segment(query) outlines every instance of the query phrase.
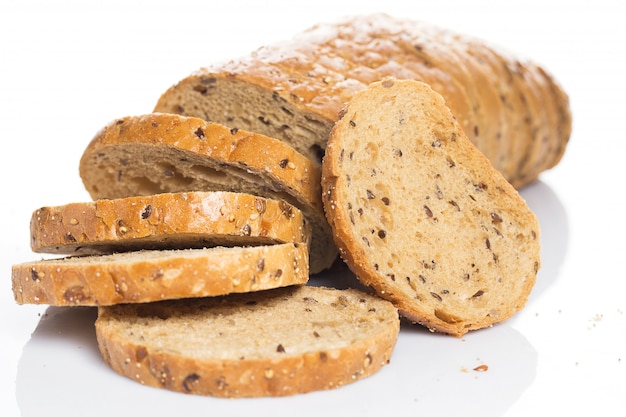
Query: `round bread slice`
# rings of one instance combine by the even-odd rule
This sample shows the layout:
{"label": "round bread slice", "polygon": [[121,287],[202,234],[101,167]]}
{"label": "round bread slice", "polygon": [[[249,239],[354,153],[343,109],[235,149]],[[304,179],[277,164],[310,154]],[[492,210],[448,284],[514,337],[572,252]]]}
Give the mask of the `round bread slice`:
{"label": "round bread slice", "polygon": [[384,79],[355,96],[332,131],[323,165],[322,183],[326,212],[342,257],[363,283],[374,288],[379,295],[392,301],[404,316],[433,330],[460,336],[468,331],[488,326],[506,319],[523,307],[533,286],[540,263],[539,222],[519,194],[469,141],[441,97],[427,85],[416,81]]}
{"label": "round bread slice", "polygon": [[85,150],[80,161],[80,175],[87,190],[93,199],[114,198],[170,192],[205,191],[225,191],[246,193],[288,202],[302,211],[312,230],[310,249],[311,273],[317,273],[331,266],[337,255],[330,228],[325,220],[321,195],[319,166],[283,142],[269,137],[204,121],[198,118],[167,114],[154,113],[140,116],[121,118],[109,124],[98,133]]}
{"label": "round bread slice", "polygon": [[308,244],[310,229],[300,210],[283,201],[272,200],[244,193],[216,192],[188,192],[184,193],[170,193],[114,199],[103,199],[91,202],[71,203],[63,206],[43,207],[35,211],[31,218],[31,249],[36,252],[63,254],[98,254],[145,249],[166,249],[199,248],[211,246],[233,246],[295,242]]}
{"label": "round bread slice", "polygon": [[389,362],[399,331],[398,313],[391,303],[378,297],[355,290],[345,290],[308,286],[298,286],[259,292],[216,297],[100,307],[95,327],[99,347],[105,361],[113,370],[142,384],[184,393],[220,397],[243,397],[284,396],[339,387],[373,374]]}
{"label": "round bread slice", "polygon": [[247,247],[218,247],[198,249],[145,251],[44,260],[14,265],[12,269],[12,289],[17,304],[45,304],[59,306],[93,306],[126,303],[139,303],[182,298],[212,296],[241,292],[257,291],[292,285],[302,285],[308,281],[308,249],[305,244],[286,243],[274,245]]}

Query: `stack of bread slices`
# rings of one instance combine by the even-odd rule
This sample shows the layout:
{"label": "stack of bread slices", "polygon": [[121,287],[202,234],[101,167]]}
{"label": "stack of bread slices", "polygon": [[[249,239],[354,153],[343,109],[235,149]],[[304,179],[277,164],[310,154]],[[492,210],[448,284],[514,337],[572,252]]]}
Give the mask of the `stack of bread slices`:
{"label": "stack of bread slices", "polygon": [[[17,303],[97,307],[96,334],[103,359],[117,372],[143,384],[188,393],[225,397],[283,396],[338,387],[373,374],[389,362],[399,333],[401,316],[428,329],[456,336],[506,320],[525,305],[540,265],[540,225],[507,177],[521,179],[517,174],[503,174],[474,144],[444,98],[434,87],[401,71],[350,92],[330,128],[314,133],[316,122],[304,114],[299,130],[320,139],[302,144],[203,118],[161,111],[117,119],[101,129],[87,146],[80,161],[80,177],[94,201],[40,208],[33,213],[30,227],[32,251],[67,256],[13,265],[12,289]],[[332,266],[339,255],[363,286],[359,289],[339,289],[314,285]],[[217,79],[191,76],[189,84],[206,100]],[[299,115],[278,93],[271,95],[289,118]],[[333,106],[338,97],[325,95],[331,89],[308,100]],[[253,92],[254,70],[247,81],[234,78],[228,81]],[[190,101],[179,107],[202,113],[203,101]],[[563,126],[551,162],[562,153]],[[356,21],[350,32],[356,39],[360,31],[372,35]],[[176,87],[164,94],[156,110],[172,98]],[[531,121],[539,125],[557,120],[557,115]],[[324,150],[321,162],[305,150]],[[555,88],[551,84],[542,92],[553,99]],[[498,142],[509,151],[515,145],[502,138]],[[492,126],[492,131],[514,129],[510,126]],[[250,119],[242,113],[232,122]],[[396,33],[397,46],[405,38]]]}
{"label": "stack of bread slices", "polygon": [[97,338],[104,360],[116,371],[144,384],[182,392],[223,397],[281,396],[336,387],[374,373],[389,361],[399,330],[398,310],[388,301],[364,292],[306,285],[310,275],[329,268],[338,254],[322,206],[319,168],[281,141],[183,116],[156,113],[116,120],[100,131],[86,149],[80,163],[80,174],[94,201],[38,208],[31,218],[31,244],[33,251],[71,256],[21,264],[13,266],[13,289],[17,303],[40,303],[61,306],[98,306]]}

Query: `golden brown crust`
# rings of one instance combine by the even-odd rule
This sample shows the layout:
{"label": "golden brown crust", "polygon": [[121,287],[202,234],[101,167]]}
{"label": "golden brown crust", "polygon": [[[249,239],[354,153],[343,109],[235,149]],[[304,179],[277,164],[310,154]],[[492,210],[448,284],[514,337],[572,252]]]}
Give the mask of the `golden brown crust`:
{"label": "golden brown crust", "polygon": [[12,288],[16,302],[20,304],[45,304],[59,306],[93,306],[126,303],[142,303],[170,299],[223,295],[231,293],[256,291],[292,285],[302,285],[308,281],[308,250],[305,244],[286,243],[266,246],[177,250],[143,251],[106,255],[53,259],[14,265],[12,269]]}
{"label": "golden brown crust", "polygon": [[[518,188],[535,180],[539,173],[557,163],[567,143],[572,124],[566,93],[549,77],[543,77],[544,82],[534,83],[545,71],[535,64],[513,58],[504,59],[496,48],[472,37],[456,34],[424,23],[392,18],[386,15],[351,17],[335,23],[317,25],[299,34],[291,41],[264,47],[245,57],[199,70],[172,87],[161,96],[154,110],[200,117],[224,123],[228,119],[231,124],[279,138],[288,142],[310,158],[325,148],[327,136],[343,106],[356,92],[366,88],[368,84],[388,76],[424,81],[442,95],[470,139],[508,180]],[[566,97],[545,108],[537,105],[554,96]],[[242,114],[241,96],[252,98]],[[511,70],[528,75],[519,81],[514,80]],[[528,96],[533,89],[530,103],[520,103],[520,95]],[[550,119],[560,117],[561,127],[556,128]],[[477,53],[464,53],[468,44],[475,51],[485,49]],[[547,115],[542,112],[552,112],[559,116]],[[485,75],[496,76],[492,82]],[[544,139],[553,145],[543,146]],[[477,81],[487,84],[477,86]]]}
{"label": "golden brown crust", "polygon": [[35,211],[31,218],[31,248],[36,252],[67,254],[94,254],[137,249],[176,248],[189,248],[222,245],[297,242],[308,243],[310,231],[300,211],[286,202],[273,200],[242,193],[214,192],[189,192],[185,193],[170,193],[68,204],[54,207],[43,207]]}
{"label": "golden brown crust", "polygon": [[[519,101],[518,95],[512,91],[508,78],[500,68],[500,60],[493,48],[488,47],[485,43],[466,37],[456,37],[453,45],[468,57],[465,61],[475,69],[471,72],[479,78],[477,82],[481,87],[483,98],[492,94],[496,99],[488,102],[483,110],[491,114],[490,124],[488,128],[492,130],[491,138],[494,142],[493,154],[489,161],[498,161],[493,165],[498,168],[507,179],[514,181],[515,171],[510,166],[514,157],[510,149],[520,140],[516,138],[527,136],[527,131],[520,127],[524,118],[513,116],[516,114],[520,115],[526,114]],[[521,184],[513,184],[517,187]]]}
{"label": "golden brown crust", "polygon": [[514,169],[516,173],[516,181],[523,183],[533,183],[537,178],[540,171],[533,169],[534,162],[539,158],[543,158],[542,143],[550,136],[547,113],[549,109],[541,102],[548,99],[551,95],[550,90],[539,91],[532,73],[527,66],[517,59],[502,56],[503,64],[510,75],[515,89],[522,99],[528,111],[528,126],[530,133],[526,142],[519,141],[515,143],[513,154],[518,157]]}
{"label": "golden brown crust", "polygon": [[[440,96],[422,83],[389,79],[375,83],[353,99],[332,132],[323,165],[322,185],[326,212],[341,256],[364,284],[373,287],[379,295],[394,302],[404,316],[433,330],[460,336],[470,330],[478,329],[506,319],[523,307],[533,286],[539,263],[539,226],[535,217],[515,190],[469,142]],[[365,111],[376,103],[376,110]],[[404,112],[406,108],[414,109],[412,113]]]}
{"label": "golden brown crust", "polygon": [[248,193],[286,201],[301,210],[312,229],[311,252],[311,272],[316,273],[330,266],[336,257],[337,251],[333,244],[330,229],[325,221],[321,199],[319,167],[284,142],[265,136],[206,122],[198,118],[167,114],[154,113],[118,119],[105,126],[91,142],[84,152],[80,162],[80,175],[87,190],[94,199],[123,197],[168,192],[221,190]]}
{"label": "golden brown crust", "polygon": [[[189,394],[234,398],[239,397],[282,396],[336,388],[374,374],[389,362],[399,331],[398,313],[391,304],[381,299],[356,291],[305,286],[273,290],[269,292],[221,297],[217,299],[193,299],[184,304],[173,302],[118,306],[100,308],[96,326],[98,342],[104,360],[118,373],[146,385]],[[177,335],[158,340],[151,335],[152,330]],[[228,317],[228,324],[211,318]],[[177,324],[182,319],[189,325],[184,327]]]}
{"label": "golden brown crust", "polygon": [[563,141],[559,141],[558,138],[569,138],[571,134],[572,123],[571,114],[568,110],[569,108],[569,100],[567,96],[550,74],[549,74],[542,68],[531,62],[526,62],[526,65],[533,68],[529,75],[539,85],[538,90],[549,93],[542,95],[542,106],[546,109],[545,113],[549,123],[550,131],[556,131],[559,135],[547,135],[542,138],[542,146],[536,158],[533,158],[533,165],[530,167],[530,171],[542,171],[556,166],[563,156],[568,140]]}

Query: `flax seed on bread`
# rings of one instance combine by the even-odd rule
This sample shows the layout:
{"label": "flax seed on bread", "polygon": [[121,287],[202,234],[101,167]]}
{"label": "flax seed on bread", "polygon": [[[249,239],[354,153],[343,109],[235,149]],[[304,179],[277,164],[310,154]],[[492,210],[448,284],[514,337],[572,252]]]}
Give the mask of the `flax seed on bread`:
{"label": "flax seed on bread", "polygon": [[404,316],[433,330],[460,336],[468,331],[488,326],[506,319],[523,307],[533,286],[540,263],[539,250],[539,223],[519,194],[470,142],[440,95],[424,83],[387,78],[354,95],[332,132],[323,165],[322,183],[326,213],[342,257],[362,282],[396,305]]}
{"label": "flax seed on bread", "polygon": [[298,286],[267,291],[218,297],[168,301],[146,304],[127,304],[100,308],[96,324],[96,332],[99,348],[106,363],[118,373],[145,385],[190,394],[224,397],[286,396],[318,390],[333,389],[374,374],[389,362],[399,331],[398,313],[391,303],[356,290],[345,290],[308,286]]}

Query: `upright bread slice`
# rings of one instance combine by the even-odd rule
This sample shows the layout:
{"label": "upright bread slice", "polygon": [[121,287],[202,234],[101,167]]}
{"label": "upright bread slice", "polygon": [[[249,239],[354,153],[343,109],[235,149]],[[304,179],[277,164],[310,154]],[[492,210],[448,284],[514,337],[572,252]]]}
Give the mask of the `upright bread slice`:
{"label": "upright bread slice", "polygon": [[[443,97],[468,137],[491,161],[515,187],[521,187],[533,181],[541,172],[554,166],[560,161],[568,141],[572,122],[567,95],[553,77],[539,66],[518,57],[501,60],[503,48],[490,45],[486,41],[421,22],[379,14],[360,16],[350,16],[334,22],[318,24],[281,43],[264,46],[247,55],[199,69],[175,84],[161,95],[153,110],[197,117],[260,133],[284,140],[309,158],[321,160],[329,133],[341,109],[356,92],[387,76],[426,82]],[[524,84],[540,77],[543,81],[536,90],[544,105],[524,101],[529,88]],[[533,126],[546,134],[540,137],[541,143],[551,143],[540,153],[535,153],[537,133]],[[500,68],[491,68],[491,58],[497,58]],[[479,53],[468,53],[467,45],[474,45],[473,50]],[[511,78],[520,78],[523,72],[522,85]],[[556,125],[549,120],[558,118],[560,124]]]}
{"label": "upright bread slice", "polygon": [[244,193],[216,192],[188,192],[184,193],[170,193],[114,199],[103,199],[90,202],[71,203],[63,206],[43,207],[35,211],[31,218],[31,246],[34,252],[65,254],[95,254],[144,249],[156,249],[197,248],[221,245],[225,246],[282,243],[286,242],[309,243],[310,230],[300,210],[283,201],[272,200]]}
{"label": "upright bread slice", "polygon": [[126,303],[142,303],[170,299],[211,296],[242,292],[256,291],[292,285],[302,285],[308,281],[308,249],[305,244],[286,243],[273,245],[248,247],[218,247],[199,249],[141,251],[129,252],[106,255],[82,256],[45,260],[14,265],[12,269],[12,288],[16,302],[20,304],[46,304],[60,306],[93,306]]}
{"label": "upright bread slice", "polygon": [[96,327],[99,348],[105,361],[118,373],[146,385],[184,393],[222,397],[284,396],[339,387],[373,374],[389,361],[399,333],[398,311],[389,302],[356,290],[340,290],[320,287],[298,286],[262,292],[217,297],[100,307]]}
{"label": "upright bread slice", "polygon": [[533,286],[540,262],[539,225],[536,218],[516,191],[467,138],[441,96],[424,83],[386,79],[355,95],[332,132],[323,165],[322,185],[324,192],[324,203],[340,254],[363,283],[374,288],[379,295],[394,302],[403,315],[434,330],[460,336],[470,330],[481,328],[506,319],[523,307]]}
{"label": "upright bread slice", "polygon": [[329,267],[337,256],[330,229],[325,219],[321,197],[320,178],[321,174],[318,166],[285,143],[272,138],[235,129],[193,118],[169,114],[148,114],[142,116],[122,118],[113,122],[100,131],[85,150],[80,162],[80,174],[86,188],[93,199],[114,198],[169,192],[221,190],[235,192],[242,192],[285,201],[300,209],[312,228],[311,251],[311,273],[317,273]]}

